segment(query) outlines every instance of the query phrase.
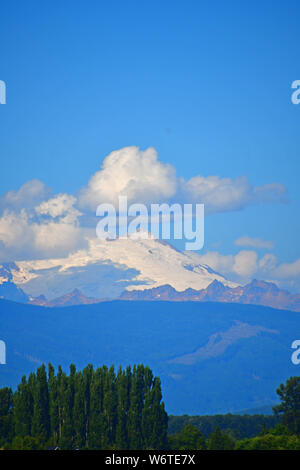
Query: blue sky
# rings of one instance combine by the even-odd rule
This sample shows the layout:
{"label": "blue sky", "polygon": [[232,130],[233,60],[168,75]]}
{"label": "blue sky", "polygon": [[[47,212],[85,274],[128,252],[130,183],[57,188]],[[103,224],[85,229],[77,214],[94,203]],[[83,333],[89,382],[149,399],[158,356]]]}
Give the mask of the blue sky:
{"label": "blue sky", "polygon": [[269,183],[279,183],[287,187],[288,203],[250,205],[240,210],[212,214],[206,218],[205,251],[217,250],[224,255],[235,254],[241,249],[233,242],[244,235],[274,242],[273,253],[280,263],[292,263],[299,258],[299,147],[300,107],[291,103],[291,83],[300,77],[299,45],[300,33],[299,24],[300,4],[295,1],[213,1],[209,2],[195,1],[65,1],[12,1],[1,4],[0,33],[1,52],[0,77],[7,85],[7,104],[0,107],[1,194],[18,189],[24,182],[37,178],[56,193],[76,194],[100,168],[103,158],[114,150],[133,145],[145,149],[151,146],[157,150],[159,161],[174,165],[178,176],[187,180],[196,175],[236,178],[245,175],[254,187]]}

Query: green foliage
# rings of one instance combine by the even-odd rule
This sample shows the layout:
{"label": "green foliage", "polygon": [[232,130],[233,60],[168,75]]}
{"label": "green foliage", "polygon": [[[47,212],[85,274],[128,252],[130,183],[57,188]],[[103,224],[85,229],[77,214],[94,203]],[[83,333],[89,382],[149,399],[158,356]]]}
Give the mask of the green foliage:
{"label": "green foliage", "polygon": [[9,388],[0,389],[0,444],[6,448],[19,449],[37,449],[58,446],[62,449],[114,449],[122,449],[163,448],[166,442],[167,417],[162,400],[160,380],[152,374],[150,369],[142,365],[120,369],[116,375],[113,365],[110,369],[104,366],[94,370],[90,364],[81,371],[77,371],[74,365],[70,366],[69,376],[59,367],[56,376],[53,366],[49,363],[47,376],[45,365],[37,369],[36,374],[30,374],[28,381],[25,376],[14,395]]}
{"label": "green foliage", "polygon": [[78,372],[72,363],[69,375],[59,367],[56,374],[53,366],[49,364],[47,373],[44,364],[27,378],[23,377],[15,393],[8,387],[0,389],[0,445],[2,449],[35,450],[58,447],[62,449],[151,449],[198,450],[300,450],[300,377],[290,377],[285,385],[281,384],[277,391],[282,403],[274,407],[275,416],[243,416],[231,415],[169,417],[169,429],[174,431],[167,436],[168,418],[162,399],[161,385],[159,377],[154,377],[150,369],[141,364],[115,371],[113,366],[109,368],[102,366],[95,370],[91,364]]}
{"label": "green foliage", "polygon": [[291,377],[287,380],[285,385],[281,384],[276,391],[280,398],[281,403],[273,408],[274,412],[278,415],[282,416],[283,423],[287,425],[291,432],[296,434],[300,434],[300,377]]}
{"label": "green foliage", "polygon": [[235,449],[238,450],[300,450],[300,438],[295,435],[276,435],[272,433],[269,433],[262,436],[258,436],[250,439],[244,439],[236,443]]}
{"label": "green foliage", "polygon": [[124,450],[128,448],[128,439],[127,418],[129,409],[130,399],[131,372],[130,367],[125,371],[119,368],[117,379],[117,394],[118,398],[117,409],[116,441],[116,445],[117,449],[122,449]]}
{"label": "green foliage", "polygon": [[204,437],[200,430],[196,427],[191,424],[187,424],[181,431],[173,435],[168,435],[169,448],[172,450],[201,450],[206,448],[206,442]]}
{"label": "green foliage", "polygon": [[43,364],[37,371],[35,385],[33,395],[33,414],[31,426],[31,435],[38,438],[42,441],[46,441],[49,437],[50,426],[49,411],[49,395],[47,377],[46,373],[46,369]]}
{"label": "green foliage", "polygon": [[15,450],[43,450],[44,448],[43,444],[41,443],[40,439],[31,436],[27,436],[23,437],[18,436],[14,438],[11,446],[10,449]]}
{"label": "green foliage", "polygon": [[229,434],[224,431],[221,431],[219,427],[217,426],[214,432],[209,437],[207,446],[208,450],[233,450],[235,445],[235,441],[234,440]]}
{"label": "green foliage", "polygon": [[6,388],[0,389],[0,445],[2,445],[6,442],[12,438],[13,432],[12,408],[13,402],[13,394],[10,388],[4,387]]}
{"label": "green foliage", "polygon": [[279,423],[280,418],[270,415],[271,416],[257,415],[236,415],[228,413],[224,415],[200,416],[190,416],[186,415],[180,416],[169,415],[168,420],[168,431],[170,435],[178,432],[189,423],[195,426],[201,431],[206,438],[214,431],[217,426],[224,431],[230,430],[235,439],[240,439],[254,437],[258,435],[261,432],[263,423],[267,430]]}

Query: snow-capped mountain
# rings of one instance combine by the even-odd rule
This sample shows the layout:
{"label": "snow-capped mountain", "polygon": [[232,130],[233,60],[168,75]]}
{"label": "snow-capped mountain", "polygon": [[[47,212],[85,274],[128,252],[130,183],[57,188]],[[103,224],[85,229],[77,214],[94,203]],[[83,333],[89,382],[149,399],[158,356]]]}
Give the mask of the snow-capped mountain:
{"label": "snow-capped mountain", "polygon": [[42,295],[51,300],[77,289],[84,295],[95,299],[106,298],[116,298],[125,290],[141,290],[159,287],[168,284],[178,292],[182,292],[189,288],[196,290],[206,289],[215,279],[227,287],[237,287],[235,283],[231,282],[205,265],[201,264],[194,252],[180,252],[168,243],[155,239],[149,234],[140,233],[125,239],[108,240],[94,239],[89,241],[88,248],[75,252],[64,258],[39,260],[22,261],[1,265],[0,270],[0,284],[4,285],[8,282],[12,283],[19,288],[28,296],[32,298]]}
{"label": "snow-capped mountain", "polygon": [[49,307],[96,303],[105,299],[116,298],[127,300],[209,301],[255,304],[300,311],[300,297],[280,289],[273,283],[255,280],[245,286],[241,286],[229,281],[206,265],[201,264],[197,254],[193,252],[181,252],[168,243],[149,237],[143,239],[143,233],[126,239],[108,241],[97,239],[90,241],[87,249],[78,251],[65,258],[42,260],[21,261],[3,264],[0,268],[0,298]]}

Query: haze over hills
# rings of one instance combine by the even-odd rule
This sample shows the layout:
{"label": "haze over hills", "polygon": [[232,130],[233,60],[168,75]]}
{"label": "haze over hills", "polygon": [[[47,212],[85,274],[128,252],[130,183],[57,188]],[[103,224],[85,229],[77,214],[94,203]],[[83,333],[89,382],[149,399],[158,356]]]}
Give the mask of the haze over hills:
{"label": "haze over hills", "polygon": [[23,375],[29,373],[42,363],[52,362],[56,367],[60,364],[66,369],[73,362],[80,368],[88,364],[124,366],[128,364],[141,363],[147,364],[162,380],[163,396],[168,412],[174,414],[211,414],[270,406],[276,401],[275,388],[292,375],[299,375],[298,367],[291,362],[291,344],[297,337],[299,322],[299,313],[251,305],[205,302],[179,302],[158,301],[154,304],[148,301],[109,301],[96,304],[57,308],[49,308],[0,300],[0,338],[6,342],[7,356],[6,365],[0,365],[0,387],[10,385],[15,387]]}

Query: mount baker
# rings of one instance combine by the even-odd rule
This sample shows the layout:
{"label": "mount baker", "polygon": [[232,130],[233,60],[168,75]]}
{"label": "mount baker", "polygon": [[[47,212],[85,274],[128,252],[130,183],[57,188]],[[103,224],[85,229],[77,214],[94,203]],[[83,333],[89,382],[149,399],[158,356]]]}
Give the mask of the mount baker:
{"label": "mount baker", "polygon": [[294,295],[280,289],[273,283],[255,280],[245,286],[239,286],[200,262],[200,257],[197,253],[189,251],[181,252],[168,243],[149,236],[145,238],[138,233],[126,239],[106,240],[97,239],[89,241],[87,248],[73,253],[64,258],[23,261],[0,264],[0,297],[10,300],[47,306],[61,306],[94,303],[107,299],[120,298],[126,300],[138,300],[209,301],[251,303],[300,311],[300,295]]}

